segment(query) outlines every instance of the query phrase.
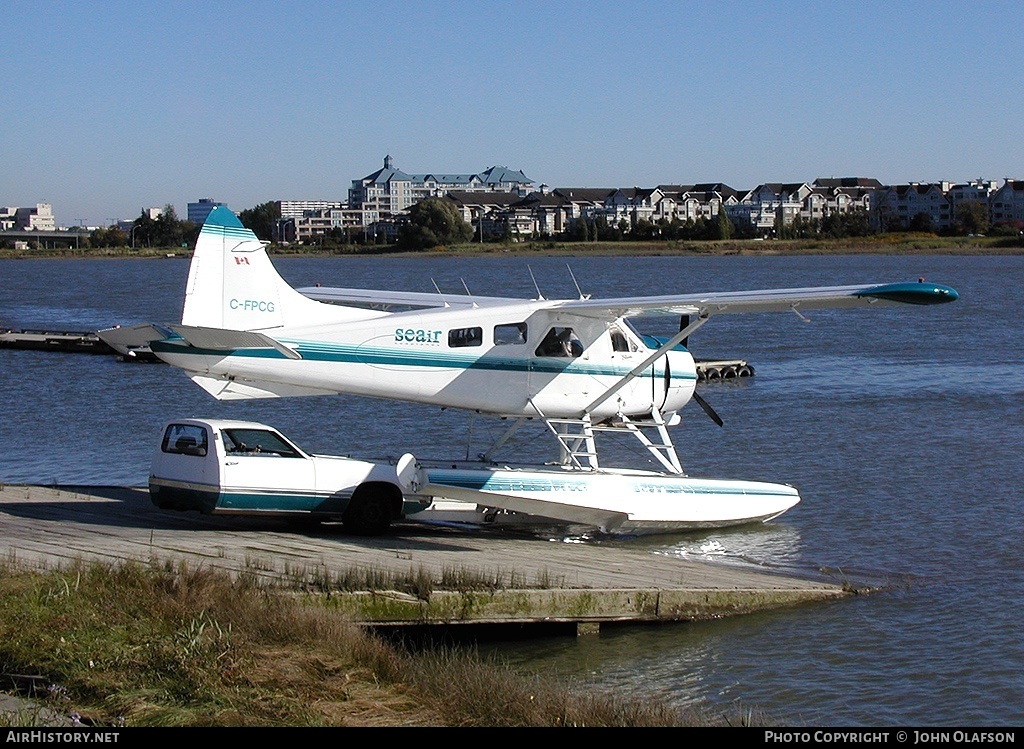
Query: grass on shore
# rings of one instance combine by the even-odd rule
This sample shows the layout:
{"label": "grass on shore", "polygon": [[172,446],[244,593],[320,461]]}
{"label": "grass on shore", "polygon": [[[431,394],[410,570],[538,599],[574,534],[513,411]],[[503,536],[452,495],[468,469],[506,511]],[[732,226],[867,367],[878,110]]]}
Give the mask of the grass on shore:
{"label": "grass on shore", "polygon": [[695,726],[762,724],[762,717],[750,711],[727,716],[678,711],[651,697],[629,698],[579,689],[534,675],[518,673],[466,650],[431,650],[415,653],[397,649],[319,603],[319,596],[301,596],[259,581],[255,574],[230,575],[181,565],[127,563],[116,565],[80,562],[62,569],[38,572],[0,563],[0,690],[33,681],[46,685],[46,692],[28,695],[40,706],[37,711],[0,714],[0,726],[40,725],[46,710],[65,716],[73,712],[95,726]]}

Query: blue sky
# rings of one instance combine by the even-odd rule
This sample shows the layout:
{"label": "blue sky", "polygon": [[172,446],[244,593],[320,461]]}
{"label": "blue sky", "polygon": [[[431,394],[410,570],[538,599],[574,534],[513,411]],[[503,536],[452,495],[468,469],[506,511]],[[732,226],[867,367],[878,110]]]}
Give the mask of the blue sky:
{"label": "blue sky", "polygon": [[808,181],[820,176],[869,176],[885,181],[1024,177],[1024,52],[1024,2],[813,2],[594,2],[558,1],[390,2],[61,2],[1,0],[0,76],[6,93],[0,112],[0,206],[51,202],[59,225],[95,224],[137,216],[142,207],[173,204],[182,216],[187,202],[209,196],[239,210],[274,199],[345,199],[350,182],[377,169],[386,153],[406,172],[475,172],[496,164],[522,170],[539,185],[605,187],[720,181],[742,190],[766,181]]}

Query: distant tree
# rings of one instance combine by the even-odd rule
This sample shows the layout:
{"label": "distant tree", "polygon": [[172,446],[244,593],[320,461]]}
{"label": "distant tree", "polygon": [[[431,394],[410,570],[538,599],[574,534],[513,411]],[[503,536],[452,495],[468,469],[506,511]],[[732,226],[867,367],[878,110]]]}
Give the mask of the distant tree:
{"label": "distant tree", "polygon": [[1024,230],[1024,222],[1017,220],[1001,221],[991,226],[989,230],[989,234],[997,236],[1020,236]]}
{"label": "distant tree", "polygon": [[161,214],[155,219],[150,218],[145,211],[141,212],[139,217],[133,223],[134,228],[132,234],[135,246],[158,247],[176,247],[193,244],[198,234],[199,228],[191,222],[179,220],[173,205],[167,204]]}
{"label": "distant tree", "polygon": [[423,249],[440,245],[464,243],[472,238],[473,228],[464,221],[461,214],[453,202],[442,198],[427,198],[413,205],[409,210],[409,221],[399,229],[398,245],[407,249]]}
{"label": "distant tree", "polygon": [[919,212],[911,218],[908,227],[909,231],[918,232],[934,233],[934,224],[930,215],[925,212]]}
{"label": "distant tree", "polygon": [[787,230],[782,207],[780,206],[776,211],[773,227],[773,231],[775,238],[780,239],[788,238]]}
{"label": "distant tree", "polygon": [[862,208],[849,211],[832,213],[822,219],[820,226],[820,233],[824,236],[832,238],[840,238],[866,236],[873,233],[868,212]]}
{"label": "distant tree", "polygon": [[128,244],[128,236],[121,230],[115,226],[107,228],[98,228],[89,233],[88,246],[94,248],[117,247],[122,247]]}
{"label": "distant tree", "polygon": [[631,232],[633,237],[638,240],[652,240],[659,236],[659,227],[647,219],[639,219],[636,223]]}
{"label": "distant tree", "polygon": [[155,229],[155,221],[143,210],[138,217],[133,223],[132,238],[133,246],[144,246],[148,247],[154,245]]}
{"label": "distant tree", "polygon": [[599,215],[594,218],[592,227],[592,231],[594,241],[610,241],[614,239],[614,232],[608,224],[606,216]]}
{"label": "distant tree", "polygon": [[989,223],[987,206],[978,201],[967,201],[957,206],[953,229],[954,233],[963,235],[970,234],[983,234],[988,231]]}
{"label": "distant tree", "polygon": [[573,241],[586,242],[590,240],[590,230],[586,220],[582,215],[573,221],[569,234],[569,238]]}
{"label": "distant tree", "polygon": [[734,226],[736,238],[751,239],[760,236],[760,235],[753,223],[749,217],[741,217]]}
{"label": "distant tree", "polygon": [[717,217],[716,230],[716,239],[723,240],[727,240],[731,237],[733,228],[731,222],[726,214],[724,207],[720,206]]}
{"label": "distant tree", "polygon": [[276,222],[281,217],[280,204],[274,201],[270,201],[242,211],[237,215],[242,224],[254,232],[257,237],[265,241],[272,241]]}

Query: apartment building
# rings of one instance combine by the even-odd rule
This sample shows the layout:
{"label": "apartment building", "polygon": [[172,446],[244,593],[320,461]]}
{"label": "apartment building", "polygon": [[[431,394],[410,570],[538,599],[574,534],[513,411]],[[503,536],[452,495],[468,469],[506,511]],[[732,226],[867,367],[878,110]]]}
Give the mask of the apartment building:
{"label": "apartment building", "polygon": [[392,158],[387,155],[382,168],[358,180],[353,180],[349,193],[349,208],[362,211],[364,226],[404,212],[414,204],[428,197],[442,197],[451,191],[466,192],[513,192],[524,198],[532,190],[533,182],[521,171],[515,171],[503,166],[493,166],[479,173],[469,174],[438,173],[410,174],[395,167]]}
{"label": "apartment building", "polygon": [[913,182],[903,185],[887,186],[877,191],[874,218],[876,225],[884,230],[901,229],[928,229],[942,232],[950,227],[953,214],[951,198],[947,194],[953,184],[948,182],[934,183],[921,183]]}
{"label": "apartment building", "polygon": [[1024,222],[1024,180],[1015,180],[1007,178],[1003,186],[997,189],[990,197],[990,218],[993,223],[1008,222]]}

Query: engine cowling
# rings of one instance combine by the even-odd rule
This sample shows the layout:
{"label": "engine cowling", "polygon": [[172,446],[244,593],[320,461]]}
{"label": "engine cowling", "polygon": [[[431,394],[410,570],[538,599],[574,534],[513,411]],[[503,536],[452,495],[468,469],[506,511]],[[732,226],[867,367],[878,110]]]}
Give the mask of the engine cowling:
{"label": "engine cowling", "polygon": [[696,365],[692,355],[686,349],[678,348],[667,352],[665,356],[665,370],[663,382],[664,393],[660,410],[664,413],[678,411],[692,398],[697,379]]}

